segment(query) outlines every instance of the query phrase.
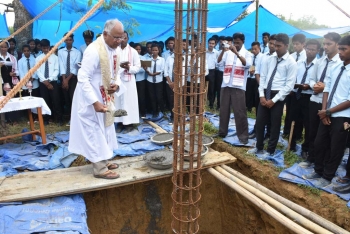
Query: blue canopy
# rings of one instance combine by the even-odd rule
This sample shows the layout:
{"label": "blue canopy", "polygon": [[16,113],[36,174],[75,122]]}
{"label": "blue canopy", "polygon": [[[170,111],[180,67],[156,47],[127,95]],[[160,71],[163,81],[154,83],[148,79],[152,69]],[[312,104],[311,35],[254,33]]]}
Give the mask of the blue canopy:
{"label": "blue canopy", "polygon": [[[290,37],[298,33],[302,33],[308,38],[319,38],[319,36],[312,34],[306,32],[295,27],[290,25],[273,14],[267,10],[263,6],[259,6],[259,18],[258,23],[259,27],[258,29],[259,33],[258,41],[262,43],[262,33],[267,32],[271,34],[286,33]],[[245,44],[246,48],[251,48],[251,43],[255,41],[255,28],[256,10],[247,16],[243,19],[234,24],[227,28],[219,32],[220,35],[224,35],[231,36],[237,32],[241,32],[245,34]]]}
{"label": "blue canopy", "polygon": [[0,29],[1,27],[0,34],[0,38],[6,39],[4,38],[6,38],[10,35],[6,20],[6,17],[5,12],[4,14],[0,14]]}
{"label": "blue canopy", "polygon": [[[169,35],[173,35],[174,15],[174,2],[154,1],[149,1],[131,0],[126,2],[131,7],[130,11],[120,10],[115,10],[105,11],[100,9],[90,17],[88,21],[79,28],[75,33],[75,45],[79,45],[83,44],[82,31],[89,29],[95,32],[95,35],[102,32],[104,24],[107,19],[116,18],[122,21],[128,21],[133,18],[141,25],[136,28],[133,36],[129,37],[131,41],[138,42],[155,39],[160,40],[165,40]],[[58,5],[51,10],[34,23],[33,38],[46,38],[50,40],[52,44],[57,42],[62,37],[64,33],[70,30],[76,23],[90,8],[87,5],[87,0],[78,0],[70,1],[64,0],[62,5]],[[218,27],[225,27],[231,24],[253,1],[246,1],[244,2],[220,3],[211,3],[207,5],[209,9],[207,26],[215,28]],[[57,0],[21,0],[24,6],[33,17],[39,14]],[[58,29],[59,19],[62,20]],[[93,5],[98,1],[93,0]],[[221,16],[226,12],[224,17]]]}

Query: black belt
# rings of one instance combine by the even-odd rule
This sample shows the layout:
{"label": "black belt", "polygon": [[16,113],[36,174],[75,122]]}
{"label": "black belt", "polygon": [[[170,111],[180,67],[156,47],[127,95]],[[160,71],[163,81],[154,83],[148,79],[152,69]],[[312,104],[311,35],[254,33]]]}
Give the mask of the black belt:
{"label": "black belt", "polygon": [[[278,90],[271,90],[270,94],[271,93],[272,94],[276,94],[280,91]],[[265,94],[266,93],[266,89],[264,89]]]}
{"label": "black belt", "polygon": [[[311,94],[300,93],[300,97],[305,97],[310,98],[311,96]],[[293,93],[296,95],[296,92]]]}

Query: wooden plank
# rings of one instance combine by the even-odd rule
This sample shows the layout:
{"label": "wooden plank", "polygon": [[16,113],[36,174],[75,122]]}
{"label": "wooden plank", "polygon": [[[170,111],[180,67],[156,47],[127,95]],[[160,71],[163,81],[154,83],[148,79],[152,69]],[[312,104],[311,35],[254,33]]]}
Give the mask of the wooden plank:
{"label": "wooden plank", "polygon": [[[143,160],[143,155],[138,157],[126,158],[112,161],[119,163],[119,169],[115,170],[122,176],[119,179],[113,180],[98,179],[93,177],[92,172],[92,165],[46,171],[28,172],[23,173],[4,179],[0,187],[0,202],[23,201],[42,198],[46,198],[64,195],[80,193],[122,186],[172,176],[172,168],[167,170],[158,170],[148,167]],[[210,151],[202,160],[203,169],[219,165],[235,162],[236,158],[226,152],[221,153],[211,149]]]}

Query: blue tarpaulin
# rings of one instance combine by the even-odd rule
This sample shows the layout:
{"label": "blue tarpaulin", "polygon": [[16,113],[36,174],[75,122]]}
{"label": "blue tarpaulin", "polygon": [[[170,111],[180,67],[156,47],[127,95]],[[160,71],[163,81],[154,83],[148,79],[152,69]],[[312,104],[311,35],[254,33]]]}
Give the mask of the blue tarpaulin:
{"label": "blue tarpaulin", "polygon": [[[104,11],[100,9],[93,14],[75,33],[75,45],[78,47],[83,44],[82,32],[90,28],[96,34],[102,32],[104,24],[107,19],[117,18],[122,21],[129,21],[134,18],[140,25],[135,31],[134,37],[130,37],[130,41],[138,42],[150,40],[164,40],[168,37],[174,35],[173,29],[174,23],[174,2],[164,1],[152,1],[128,0],[126,3],[131,7],[130,11],[124,10],[116,10]],[[64,1],[45,14],[38,20],[34,22],[33,33],[33,38],[47,38],[53,43],[57,42],[62,38],[63,34],[71,29],[91,7],[88,7],[88,1],[84,0],[75,0],[73,1]],[[231,24],[253,1],[246,1],[244,2],[216,3],[207,4],[209,9],[207,26],[215,28],[220,27],[225,27]],[[33,18],[57,0],[20,0]],[[93,6],[98,0],[92,0]],[[140,36],[136,33],[139,30]],[[222,17],[224,12],[226,17]]]}
{"label": "blue tarpaulin", "polygon": [[1,27],[0,34],[0,38],[6,38],[10,35],[6,20],[6,14],[4,13],[5,14],[0,14],[0,29]]}

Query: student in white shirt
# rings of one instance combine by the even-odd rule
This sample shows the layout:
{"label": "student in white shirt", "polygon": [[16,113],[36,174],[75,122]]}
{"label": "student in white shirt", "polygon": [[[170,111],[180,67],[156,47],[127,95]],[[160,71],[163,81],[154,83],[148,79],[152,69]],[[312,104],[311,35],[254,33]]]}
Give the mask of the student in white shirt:
{"label": "student in white shirt", "polygon": [[83,32],[83,36],[85,44],[81,45],[79,49],[82,55],[83,55],[84,52],[88,45],[92,43],[94,36],[94,32],[90,30],[87,30]]}
{"label": "student in white shirt", "polygon": [[262,43],[260,46],[260,50],[262,54],[268,54],[269,52],[269,45],[268,41],[269,43],[270,34],[268,32],[264,32],[262,35],[263,42]]}
{"label": "student in white shirt", "polygon": [[[78,68],[77,63],[81,62],[81,52],[74,47],[73,46],[74,40],[74,36],[72,33],[65,41],[65,47],[61,48],[58,52],[58,58],[61,77],[62,91],[65,105],[67,109],[70,113],[74,93],[77,83],[77,78]],[[67,34],[67,33],[63,35],[65,36]]]}
{"label": "student in white shirt", "polygon": [[171,114],[169,122],[171,124],[173,123],[174,115],[173,111],[174,105],[174,91],[173,93],[174,85],[174,70],[173,72],[174,66],[174,52],[172,55],[168,56],[168,57],[165,63],[164,72],[164,76],[166,79],[166,88],[167,100],[168,98],[170,112]]}
{"label": "student in white shirt", "polygon": [[[295,83],[297,69],[297,65],[295,61],[288,52],[289,36],[283,33],[275,35],[276,43],[275,41],[276,54],[269,57],[261,71],[260,78],[259,92],[260,100],[256,122],[256,133],[257,141],[256,148],[254,153],[259,154],[264,154],[267,156],[273,156],[278,142],[279,135],[281,124],[281,119],[283,112],[285,97],[291,92],[294,87]],[[263,150],[264,144],[264,137],[265,127],[271,121],[271,131],[266,154]]]}
{"label": "student in white shirt", "polygon": [[[138,103],[139,113],[141,118],[145,118],[146,116],[146,90],[147,92],[146,84],[147,86],[146,76],[144,68],[140,67],[139,71],[135,74],[136,86],[137,87]],[[136,43],[135,45],[134,43],[134,48],[137,52],[139,56],[140,60],[145,60],[143,56],[141,55],[142,45],[138,43]]]}
{"label": "student in white shirt", "polygon": [[307,157],[305,161],[298,164],[302,167],[309,167],[315,160],[315,144],[314,144],[320,122],[320,118],[318,116],[318,111],[322,109],[322,105],[323,91],[324,90],[327,76],[326,75],[331,69],[335,65],[340,61],[338,50],[338,43],[341,37],[338,33],[331,32],[324,35],[323,46],[326,55],[319,59],[314,66],[313,73],[310,74],[310,79],[309,85],[313,92],[309,103],[309,135],[308,133],[309,148]]}
{"label": "student in white shirt", "polygon": [[[28,45],[23,45],[22,48],[23,57],[18,61],[18,70],[20,79],[21,79],[27,74],[29,70],[35,66],[35,58],[31,55],[30,46]],[[30,79],[30,80],[32,84],[32,96],[39,97],[39,82],[37,77],[35,73],[34,74]],[[22,91],[22,96],[29,96],[28,88],[25,84],[22,88],[23,92]]]}
{"label": "student in white shirt", "polygon": [[167,50],[162,53],[162,56],[164,59],[166,61],[168,57],[172,55],[174,52],[175,38],[173,37],[169,37],[166,41],[166,46]]}
{"label": "student in white shirt", "polygon": [[149,94],[151,104],[152,112],[152,118],[156,118],[157,117],[159,113],[159,108],[161,112],[164,112],[163,89],[163,75],[165,63],[164,58],[160,57],[159,58],[159,53],[160,49],[158,44],[153,44],[151,45],[152,57],[152,63],[150,68],[144,68],[146,72],[147,76],[147,87]]}
{"label": "student in white shirt", "polygon": [[309,122],[310,118],[309,107],[310,98],[313,92],[310,86],[310,78],[314,72],[315,66],[317,60],[316,56],[319,51],[320,47],[320,43],[314,39],[310,39],[306,44],[306,49],[307,59],[304,61],[301,60],[297,62],[298,68],[296,82],[293,92],[291,94],[291,120],[295,121],[295,125],[294,130],[296,134],[293,134],[291,143],[290,150],[296,152],[296,137],[298,134],[298,132],[303,132],[303,128],[305,131],[305,135],[304,140],[301,146],[302,150],[301,157],[306,159],[309,148]]}
{"label": "student in white shirt", "polygon": [[[57,55],[52,54],[45,63],[40,66],[36,73],[40,82],[39,84],[40,94],[45,101],[48,105],[53,107],[52,113],[53,113],[57,123],[61,126],[63,125],[61,98],[57,82],[59,73],[59,64]],[[40,43],[41,43],[41,49],[43,53],[39,55],[36,59],[37,64],[50,50],[50,41],[46,39],[42,39]],[[50,116],[44,115],[44,122],[46,125],[50,123],[48,121]]]}
{"label": "student in white shirt", "polygon": [[320,188],[324,188],[329,185],[334,177],[343,157],[347,139],[348,131],[344,130],[344,122],[350,123],[350,36],[344,36],[338,43],[339,56],[342,61],[333,66],[327,75],[322,102],[322,109],[317,113],[322,123],[320,123],[315,141],[315,161],[314,172],[301,176],[305,179],[310,180],[312,179],[315,187]]}
{"label": "student in white shirt", "polygon": [[215,97],[215,89],[216,69],[216,65],[219,54],[219,53],[215,48],[214,50],[215,44],[215,39],[211,37],[208,41],[208,49],[206,52],[206,61],[208,65],[209,73],[206,77],[206,82],[208,82],[208,88],[207,93],[209,104],[209,108],[213,108]]}

